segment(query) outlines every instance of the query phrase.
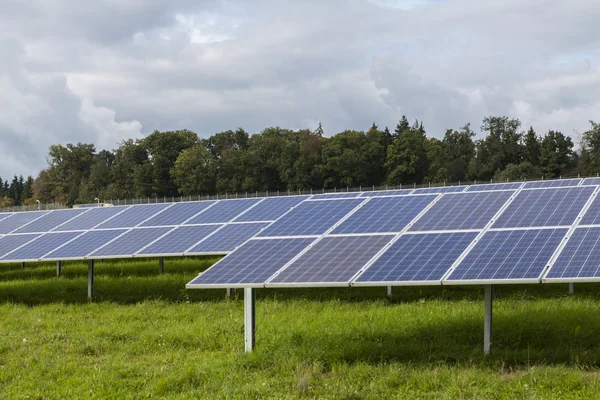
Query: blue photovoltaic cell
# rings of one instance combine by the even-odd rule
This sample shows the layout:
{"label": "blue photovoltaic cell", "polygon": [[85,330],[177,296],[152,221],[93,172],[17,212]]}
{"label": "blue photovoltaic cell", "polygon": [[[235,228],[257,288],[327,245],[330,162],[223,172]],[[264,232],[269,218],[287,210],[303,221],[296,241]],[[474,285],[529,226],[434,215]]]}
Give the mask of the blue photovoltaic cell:
{"label": "blue photovoltaic cell", "polygon": [[572,224],[593,192],[595,187],[586,187],[559,188],[528,190],[522,190],[502,213],[492,227],[497,228],[524,227],[551,226],[564,226]]}
{"label": "blue photovoltaic cell", "polygon": [[439,281],[474,239],[478,233],[470,232],[456,232],[454,233],[439,233],[403,235],[394,243],[358,278],[355,282],[399,282],[422,281]]}
{"label": "blue photovoltaic cell", "polygon": [[60,232],[58,233],[49,233],[41,236],[31,242],[9,254],[4,256],[1,260],[5,261],[38,260],[46,254],[69,241],[82,234],[82,232]]}
{"label": "blue photovoltaic cell", "polygon": [[586,211],[581,221],[580,220],[580,225],[596,225],[600,224],[600,195],[597,195],[590,205],[590,207]]}
{"label": "blue photovoltaic cell", "polygon": [[238,284],[263,284],[275,273],[309,245],[314,239],[300,238],[292,238],[288,239],[277,239],[251,240],[221,260],[187,285],[215,285]]}
{"label": "blue photovoltaic cell", "polygon": [[243,224],[230,224],[221,229],[189,250],[187,253],[209,253],[213,252],[217,253],[233,251],[237,247],[256,235],[260,230],[270,223],[245,223]]}
{"label": "blue photovoltaic cell", "polygon": [[231,221],[244,211],[261,201],[262,199],[253,198],[255,199],[226,200],[222,200],[210,208],[208,212],[204,212],[190,220],[186,224],[220,223],[223,223]]}
{"label": "blue photovoltaic cell", "polygon": [[200,202],[189,202],[177,203],[170,207],[164,211],[141,224],[140,226],[166,226],[179,225],[190,219],[201,212],[205,212],[205,210],[217,201],[202,201]]}
{"label": "blue photovoltaic cell", "polygon": [[288,197],[267,198],[263,201],[239,217],[234,220],[237,222],[264,221],[272,221],[277,219],[287,212],[292,208],[308,198],[308,196],[292,196]]}
{"label": "blue photovoltaic cell", "polygon": [[578,178],[573,179],[564,179],[552,180],[530,181],[525,183],[524,188],[528,189],[531,188],[547,188],[562,187],[566,187],[577,186],[583,180]]}
{"label": "blue photovoltaic cell", "polygon": [[311,201],[303,202],[290,212],[261,232],[258,236],[285,236],[308,235],[320,235],[324,233],[362,202],[366,199],[349,199],[347,200]]}
{"label": "blue photovoltaic cell", "polygon": [[9,217],[5,219],[0,221],[0,234],[6,234],[11,232],[34,220],[43,216],[49,212],[47,211],[41,211],[39,212],[22,212],[16,213]]}
{"label": "blue photovoltaic cell", "polygon": [[335,229],[331,232],[334,234],[355,233],[369,233],[400,232],[423,210],[438,196],[432,195],[425,195],[423,196],[405,196],[395,197],[373,198],[365,204]]}
{"label": "blue photovoltaic cell", "polygon": [[520,188],[523,184],[523,182],[515,182],[513,183],[504,183],[482,184],[470,185],[466,192],[492,191],[501,190],[507,190],[516,189]]}
{"label": "blue photovoltaic cell", "polygon": [[1,257],[21,246],[36,238],[40,236],[39,234],[26,234],[24,235],[12,235],[0,237],[0,257]]}
{"label": "blue photovoltaic cell", "polygon": [[172,229],[168,227],[159,227],[157,228],[143,228],[133,229],[121,236],[119,238],[91,254],[90,257],[98,258],[120,256],[132,256],[137,252]]}
{"label": "blue photovoltaic cell", "polygon": [[391,234],[381,236],[360,236],[338,237],[326,237],[316,243],[305,253],[287,267],[273,279],[269,283],[275,284],[288,283],[349,283],[352,277],[374,256],[394,238]]}
{"label": "blue photovoltaic cell", "polygon": [[592,178],[587,178],[583,181],[582,185],[600,185],[600,177],[596,177]]}
{"label": "blue photovoltaic cell", "polygon": [[313,199],[331,199],[348,198],[352,198],[360,196],[362,192],[338,192],[340,193],[335,193],[319,194],[314,196]]}
{"label": "blue photovoltaic cell", "polygon": [[[117,230],[107,230],[89,231],[63,246],[55,250],[43,257],[46,260],[57,260],[73,258],[78,259],[82,259],[94,251],[117,237],[128,230],[123,229]],[[31,243],[35,244],[36,242]]]}
{"label": "blue photovoltaic cell", "polygon": [[441,187],[423,188],[417,189],[412,193],[415,194],[428,194],[443,193],[462,192],[465,190],[466,186],[447,186],[445,187]]}
{"label": "blue photovoltaic cell", "polygon": [[120,206],[118,207],[98,207],[90,209],[85,213],[78,216],[72,220],[56,228],[54,231],[88,230],[93,228],[110,218],[130,207],[131,206]]}
{"label": "blue photovoltaic cell", "polygon": [[395,190],[385,190],[375,191],[363,192],[360,197],[376,197],[374,196],[381,197],[391,196],[402,195],[406,195],[410,194],[413,190],[414,189],[399,189]]}
{"label": "blue photovoltaic cell", "polygon": [[15,213],[0,213],[0,221],[1,221],[13,215]]}
{"label": "blue photovoltaic cell", "polygon": [[163,203],[159,204],[155,204],[137,205],[133,206],[111,219],[97,226],[96,229],[130,228],[135,227],[156,214],[172,205],[172,203]]}
{"label": "blue photovoltaic cell", "polygon": [[165,236],[138,253],[141,254],[153,254],[158,255],[165,254],[184,254],[187,250],[222,226],[223,225],[199,225],[197,226],[181,226],[170,232]]}
{"label": "blue photovoltaic cell", "polygon": [[466,229],[480,229],[484,228],[512,195],[515,191],[493,191],[489,192],[481,192],[448,194],[443,196],[415,222],[409,231],[451,230]]}
{"label": "blue photovoltaic cell", "polygon": [[600,228],[596,227],[594,228],[577,228],[572,235],[556,261],[545,278],[595,278],[600,277]]}
{"label": "blue photovoltaic cell", "polygon": [[554,252],[562,241],[568,229],[542,229],[507,231],[487,231],[465,258],[450,275],[448,280],[452,281],[469,280],[517,279],[536,279],[540,277]]}
{"label": "blue photovoltaic cell", "polygon": [[16,233],[43,233],[48,232],[60,225],[84,213],[89,210],[83,209],[69,209],[67,210],[59,210],[53,211],[13,232]]}

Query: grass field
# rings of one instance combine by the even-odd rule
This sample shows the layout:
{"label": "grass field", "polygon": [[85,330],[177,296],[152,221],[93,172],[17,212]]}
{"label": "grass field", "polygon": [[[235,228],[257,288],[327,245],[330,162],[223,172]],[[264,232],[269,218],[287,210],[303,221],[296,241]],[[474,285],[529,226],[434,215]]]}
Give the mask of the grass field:
{"label": "grass field", "polygon": [[483,357],[483,288],[475,287],[397,288],[392,302],[385,297],[385,288],[359,289],[259,290],[257,297],[257,347],[253,354],[244,354],[242,291],[237,291],[233,299],[225,299],[224,290],[184,290],[184,285],[216,259],[167,260],[165,275],[159,275],[157,261],[104,262],[96,265],[95,300],[87,302],[87,266],[82,263],[65,263],[62,278],[56,279],[54,264],[27,265],[23,271],[19,265],[0,265],[0,398],[20,399],[69,398],[328,398],[337,399],[424,398],[430,399],[481,398],[491,399],[600,398],[600,285],[578,285],[574,296],[567,295],[567,285],[510,286],[497,288],[494,306],[494,354]]}

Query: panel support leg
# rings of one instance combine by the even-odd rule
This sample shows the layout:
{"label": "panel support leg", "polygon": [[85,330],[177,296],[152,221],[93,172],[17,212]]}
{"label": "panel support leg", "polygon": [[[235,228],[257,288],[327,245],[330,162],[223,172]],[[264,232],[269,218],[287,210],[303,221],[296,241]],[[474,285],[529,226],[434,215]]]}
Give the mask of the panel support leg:
{"label": "panel support leg", "polygon": [[492,312],[493,294],[493,290],[492,285],[485,286],[484,305],[484,354],[486,355],[490,354],[491,350],[492,342]]}
{"label": "panel support leg", "polygon": [[25,267],[25,263],[23,262],[21,262],[21,269],[24,269]]}
{"label": "panel support leg", "polygon": [[253,288],[244,288],[244,316],[245,338],[245,350],[247,353],[252,352],[255,344],[255,293]]}
{"label": "panel support leg", "polygon": [[58,278],[60,278],[62,270],[62,261],[57,261],[56,268],[57,279]]}
{"label": "panel support leg", "polygon": [[94,260],[89,260],[88,271],[88,300],[90,300],[93,298],[94,290],[94,264],[95,266]]}
{"label": "panel support leg", "polygon": [[232,294],[232,290],[231,288],[227,288],[226,291],[226,298],[231,298]]}
{"label": "panel support leg", "polygon": [[387,286],[387,294],[388,298],[392,298],[393,296],[393,287],[391,286]]}
{"label": "panel support leg", "polygon": [[159,266],[160,274],[164,274],[164,257],[160,257],[159,260]]}
{"label": "panel support leg", "polygon": [[569,293],[570,295],[574,294],[575,288],[575,283],[571,282],[569,284]]}

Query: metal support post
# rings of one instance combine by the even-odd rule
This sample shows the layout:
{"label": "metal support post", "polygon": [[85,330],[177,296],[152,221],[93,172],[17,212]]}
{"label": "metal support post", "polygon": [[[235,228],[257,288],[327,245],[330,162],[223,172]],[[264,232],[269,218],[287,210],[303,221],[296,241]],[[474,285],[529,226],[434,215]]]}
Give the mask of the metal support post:
{"label": "metal support post", "polygon": [[94,260],[89,260],[88,271],[88,300],[90,300],[93,298],[94,290]]}
{"label": "metal support post", "polygon": [[61,275],[62,269],[62,261],[57,261],[56,267],[56,271],[57,277],[58,279]]}
{"label": "metal support post", "polygon": [[25,263],[23,262],[21,262],[21,269],[24,269],[25,267]]}
{"label": "metal support post", "polygon": [[231,288],[227,288],[226,291],[226,298],[230,298],[232,295],[232,290]]}
{"label": "metal support post", "polygon": [[252,352],[255,344],[255,293],[253,288],[244,288],[244,316],[245,338],[245,350],[247,353]]}
{"label": "metal support post", "polygon": [[160,257],[159,260],[159,266],[160,274],[164,274],[164,257]]}
{"label": "metal support post", "polygon": [[387,296],[390,298],[394,297],[393,296],[393,287],[391,286],[387,286]]}
{"label": "metal support post", "polygon": [[493,294],[493,290],[492,285],[485,286],[484,311],[484,354],[487,355],[491,352],[492,340],[492,312]]}
{"label": "metal support post", "polygon": [[570,282],[569,285],[569,293],[570,295],[574,294],[575,288],[575,284],[574,282]]}

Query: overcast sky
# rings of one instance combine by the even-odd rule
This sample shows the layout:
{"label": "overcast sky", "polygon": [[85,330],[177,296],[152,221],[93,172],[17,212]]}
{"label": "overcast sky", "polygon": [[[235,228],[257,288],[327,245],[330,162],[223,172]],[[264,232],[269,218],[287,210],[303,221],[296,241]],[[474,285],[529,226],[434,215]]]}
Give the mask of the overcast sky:
{"label": "overcast sky", "polygon": [[0,176],[6,178],[15,174],[35,174],[45,166],[49,144],[85,141],[110,150],[125,138],[140,138],[154,130],[190,129],[203,136],[240,126],[252,133],[276,125],[292,128],[315,128],[321,120],[327,136],[345,129],[367,130],[372,122],[393,128],[402,114],[422,120],[429,136],[442,137],[445,128],[457,128],[470,121],[478,132],[482,117],[493,114],[519,118],[526,127],[532,125],[541,133],[554,128],[572,136],[589,128],[588,119],[600,121],[600,1],[482,0],[304,0],[300,1],[262,0],[229,1],[209,0],[94,0],[0,0]]}

